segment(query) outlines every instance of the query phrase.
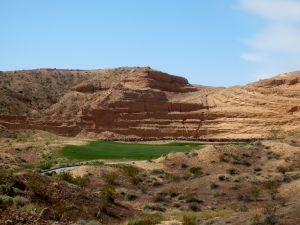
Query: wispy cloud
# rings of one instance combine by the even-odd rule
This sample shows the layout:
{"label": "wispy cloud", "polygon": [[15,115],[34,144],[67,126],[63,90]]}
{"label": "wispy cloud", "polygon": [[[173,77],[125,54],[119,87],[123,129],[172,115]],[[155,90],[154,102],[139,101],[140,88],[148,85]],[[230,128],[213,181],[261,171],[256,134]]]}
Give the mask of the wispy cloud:
{"label": "wispy cloud", "polygon": [[247,53],[243,53],[241,56],[241,58],[247,61],[253,62],[260,63],[265,61],[265,57],[260,53],[254,52],[249,52]]}
{"label": "wispy cloud", "polygon": [[299,22],[300,20],[300,1],[298,0],[240,0],[240,7],[253,13],[257,14],[257,15],[265,18],[265,19],[282,22],[284,21],[287,22]]}
{"label": "wispy cloud", "polygon": [[259,70],[270,74],[275,71],[282,72],[298,67],[300,68],[300,0],[239,0],[239,8],[256,16],[258,16],[266,22],[264,29],[244,39],[244,43],[249,47],[249,52],[241,53],[241,58],[247,61],[260,65]]}

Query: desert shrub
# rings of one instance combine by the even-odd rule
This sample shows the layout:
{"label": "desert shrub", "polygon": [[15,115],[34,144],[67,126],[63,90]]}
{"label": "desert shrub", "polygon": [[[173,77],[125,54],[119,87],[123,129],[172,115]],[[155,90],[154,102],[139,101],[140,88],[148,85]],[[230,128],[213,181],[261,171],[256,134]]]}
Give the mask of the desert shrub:
{"label": "desert shrub", "polygon": [[197,217],[193,215],[183,215],[182,221],[182,225],[197,225]]}
{"label": "desert shrub", "polygon": [[252,200],[250,196],[246,194],[242,194],[244,195],[239,195],[238,198],[239,201],[248,202],[250,202]]}
{"label": "desert shrub", "polygon": [[277,128],[273,127],[270,131],[269,129],[269,132],[267,136],[267,138],[271,140],[275,140],[279,138],[282,132],[283,131],[279,128]]}
{"label": "desert shrub", "polygon": [[289,183],[293,181],[293,178],[290,176],[286,174],[284,174],[283,177],[282,182],[287,183]]}
{"label": "desert shrub", "polygon": [[134,177],[138,175],[139,175],[139,174],[141,171],[141,169],[135,166],[131,165],[124,165],[122,168],[123,171],[125,175],[126,175],[130,177]]}
{"label": "desert shrub", "polygon": [[132,183],[136,185],[142,181],[140,177],[139,176],[139,175],[141,172],[143,170],[135,166],[131,165],[125,165],[121,167],[124,174],[129,177]]}
{"label": "desert shrub", "polygon": [[186,163],[182,163],[181,166],[182,169],[184,169],[188,168],[188,165]]}
{"label": "desert shrub", "polygon": [[270,159],[274,159],[279,160],[281,156],[280,154],[272,152],[273,151],[269,151],[268,153],[267,151],[267,157],[270,161]]}
{"label": "desert shrub", "polygon": [[300,179],[300,173],[298,173],[291,175],[291,176],[293,180],[297,180]]}
{"label": "desert shrub", "polygon": [[26,186],[25,185],[18,177],[14,176],[12,172],[9,170],[2,169],[1,171],[0,169],[0,195],[7,195],[12,197],[19,194],[22,194],[23,190],[25,190]]}
{"label": "desert shrub", "polygon": [[243,212],[248,212],[249,210],[250,209],[246,206],[244,205],[238,209],[238,211]]}
{"label": "desert shrub", "polygon": [[231,175],[236,175],[240,174],[239,170],[238,170],[234,168],[231,168],[227,170],[227,173]]}
{"label": "desert shrub", "polygon": [[202,210],[201,209],[198,204],[194,203],[190,203],[192,204],[189,204],[189,209],[194,212],[198,212]]}
{"label": "desert shrub", "polygon": [[3,169],[0,169],[0,184],[2,184],[5,179],[6,178],[12,176],[13,174],[11,170],[5,169],[1,168]]}
{"label": "desert shrub", "polygon": [[190,172],[196,176],[200,176],[203,175],[203,172],[201,167],[191,167],[190,170]]}
{"label": "desert shrub", "polygon": [[226,153],[224,153],[219,156],[220,163],[221,162],[229,162],[233,164],[235,164],[247,166],[251,166],[250,162],[247,161],[247,160],[240,158],[242,157],[237,155]]}
{"label": "desert shrub", "polygon": [[149,210],[154,211],[165,212],[166,210],[167,209],[158,204],[153,204],[155,205],[146,205],[144,206],[144,210]]}
{"label": "desert shrub", "polygon": [[189,173],[187,173],[183,175],[182,178],[182,179],[187,180],[192,179],[193,178],[193,174]]}
{"label": "desert shrub", "polygon": [[131,201],[135,200],[138,196],[134,194],[127,194],[125,198],[126,201]]}
{"label": "desert shrub", "polygon": [[52,162],[50,161],[41,161],[39,165],[39,168],[43,170],[46,170],[51,168],[52,166]]}
{"label": "desert shrub", "polygon": [[81,176],[74,177],[68,172],[64,172],[57,175],[60,179],[61,179],[68,182],[82,187],[87,186],[90,181],[88,177],[87,176],[79,177]]}
{"label": "desert shrub", "polygon": [[118,174],[115,172],[107,172],[109,173],[104,173],[102,176],[103,178],[107,183],[112,185],[116,183],[116,179],[118,178]]}
{"label": "desert shrub", "polygon": [[166,199],[165,195],[166,197],[166,194],[164,193],[158,193],[154,198],[154,202],[164,202]]}
{"label": "desert shrub", "polygon": [[[131,178],[131,182],[135,185],[140,184],[138,183],[142,182],[142,179],[140,177],[136,176]],[[159,182],[155,182],[154,181],[153,186],[157,186],[161,184]]]}
{"label": "desert shrub", "polygon": [[275,179],[271,179],[266,181],[262,184],[266,187],[264,188],[266,188],[270,190],[277,189],[281,184],[281,182],[279,180]]}
{"label": "desert shrub", "polygon": [[151,172],[151,174],[156,175],[166,174],[165,173],[165,171],[161,169],[153,169]]}
{"label": "desert shrub", "polygon": [[258,172],[262,171],[261,167],[255,166],[257,167],[254,167],[253,171],[254,169],[254,172]]}
{"label": "desert shrub", "polygon": [[228,162],[229,161],[228,154],[226,153],[224,153],[220,155],[219,158],[220,162]]}
{"label": "desert shrub", "polygon": [[283,174],[285,174],[285,173],[290,171],[290,168],[283,166],[278,166],[277,169],[277,171]]}
{"label": "desert shrub", "polygon": [[260,191],[261,191],[259,186],[252,186],[251,189],[250,194],[251,192],[251,197],[253,200],[257,200],[260,196]]}
{"label": "desert shrub", "polygon": [[143,215],[138,218],[132,220],[127,223],[127,225],[155,225],[160,223],[163,219],[162,215],[157,213],[155,214],[149,214]]}
{"label": "desert shrub", "polygon": [[219,185],[215,183],[211,183],[210,186],[211,189],[216,189],[220,186]]}
{"label": "desert shrub", "polygon": [[231,161],[232,164],[243,165],[248,167],[251,166],[251,163],[246,160],[242,159],[235,159]]}
{"label": "desert shrub", "polygon": [[6,208],[13,205],[13,198],[7,195],[0,195],[0,208]]}
{"label": "desert shrub", "polygon": [[176,196],[180,195],[180,191],[176,188],[171,188],[165,191],[170,197],[178,197]]}
{"label": "desert shrub", "polygon": [[49,198],[47,192],[45,190],[45,184],[44,184],[36,178],[33,177],[29,179],[26,184],[30,190],[31,196],[39,199],[40,200],[45,201],[47,202]]}
{"label": "desert shrub", "polygon": [[263,183],[264,186],[266,186],[264,187],[268,189],[269,193],[270,194],[272,199],[274,200],[276,197],[277,192],[278,194],[278,189],[281,184],[281,182],[279,180],[275,179],[270,179],[272,180],[268,180]]}
{"label": "desert shrub", "polygon": [[171,182],[175,182],[180,180],[181,178],[181,177],[171,173],[165,173],[165,179],[166,179]]}
{"label": "desert shrub", "polygon": [[111,185],[107,185],[103,187],[101,191],[100,202],[100,206],[102,210],[106,210],[105,209],[107,206],[115,201],[116,192],[115,188]]}
{"label": "desert shrub", "polygon": [[188,203],[202,203],[203,201],[197,198],[196,194],[192,193],[185,196],[185,201]]}
{"label": "desert shrub", "polygon": [[28,204],[30,201],[29,199],[21,196],[17,196],[13,198],[13,203],[16,208],[20,208]]}
{"label": "desert shrub", "polygon": [[274,207],[266,207],[263,211],[262,215],[256,215],[253,217],[251,225],[279,225],[281,224],[278,219],[278,216],[276,214],[276,208]]}
{"label": "desert shrub", "polygon": [[229,181],[229,178],[224,175],[219,175],[218,178],[220,181]]}

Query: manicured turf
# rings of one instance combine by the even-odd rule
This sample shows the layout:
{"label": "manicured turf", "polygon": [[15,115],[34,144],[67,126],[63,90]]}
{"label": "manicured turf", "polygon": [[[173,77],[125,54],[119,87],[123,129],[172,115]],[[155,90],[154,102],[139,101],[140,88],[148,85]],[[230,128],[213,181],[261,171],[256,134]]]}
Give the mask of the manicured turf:
{"label": "manicured turf", "polygon": [[68,158],[72,160],[85,160],[108,159],[150,159],[157,158],[163,155],[167,154],[171,152],[188,152],[194,149],[198,149],[204,146],[203,144],[199,143],[181,143],[159,144],[150,144],[128,143],[124,143],[108,141],[93,141],[86,145],[81,146],[69,145],[64,147],[60,152],[61,155]]}

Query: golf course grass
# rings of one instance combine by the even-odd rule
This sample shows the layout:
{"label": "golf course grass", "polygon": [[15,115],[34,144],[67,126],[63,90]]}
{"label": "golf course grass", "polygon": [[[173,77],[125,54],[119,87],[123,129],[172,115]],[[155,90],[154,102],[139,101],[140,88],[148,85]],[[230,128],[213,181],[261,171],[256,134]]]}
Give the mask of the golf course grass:
{"label": "golf course grass", "polygon": [[60,155],[67,158],[71,160],[85,160],[108,159],[126,159],[131,160],[136,159],[138,160],[153,159],[172,152],[188,152],[194,149],[198,149],[205,146],[200,143],[180,143],[158,144],[151,144],[129,143],[125,143],[109,141],[93,141],[88,144],[80,146],[72,145],[68,145],[60,150]]}

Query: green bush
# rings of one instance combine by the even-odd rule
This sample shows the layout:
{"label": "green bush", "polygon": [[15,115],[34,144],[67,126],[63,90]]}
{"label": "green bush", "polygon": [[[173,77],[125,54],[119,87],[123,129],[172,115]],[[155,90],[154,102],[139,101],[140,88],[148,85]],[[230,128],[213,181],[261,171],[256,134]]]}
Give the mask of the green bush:
{"label": "green bush", "polygon": [[0,195],[0,208],[6,208],[13,205],[13,198],[7,195]]}
{"label": "green bush", "polygon": [[107,183],[112,185],[115,184],[117,177],[118,179],[118,174],[115,172],[107,172],[109,173],[104,173],[102,176],[103,178],[106,182]]}
{"label": "green bush", "polygon": [[253,217],[251,225],[279,225],[281,224],[278,219],[278,216],[276,214],[276,208],[274,207],[269,207],[265,208],[262,214],[263,215],[256,215]]}
{"label": "green bush", "polygon": [[52,162],[50,161],[41,161],[39,165],[39,168],[43,170],[46,170],[51,168],[52,166]]}
{"label": "green bush", "polygon": [[100,206],[102,210],[105,210],[108,205],[114,202],[116,193],[116,191],[114,187],[110,185],[107,185],[103,187],[101,191],[100,202]]}
{"label": "green bush", "polygon": [[269,180],[268,180],[263,183],[266,188],[270,190],[273,190],[278,188],[281,184],[281,182],[279,180],[275,179],[271,179]]}
{"label": "green bush", "polygon": [[139,174],[141,171],[141,169],[135,166],[129,165],[124,165],[122,168],[123,171],[125,175],[129,176],[130,177],[134,177],[138,175],[139,175]]}
{"label": "green bush", "polygon": [[75,177],[74,177],[68,172],[64,172],[57,175],[60,179],[61,179],[68,182],[82,187],[87,186],[90,181],[88,177],[87,176],[79,177],[81,176]]}
{"label": "green bush", "polygon": [[163,219],[162,215],[158,214],[148,214],[140,216],[140,218],[134,219],[133,220],[128,222],[127,225],[154,225],[159,224],[162,220]]}
{"label": "green bush", "polygon": [[183,221],[182,225],[197,225],[197,220],[196,216],[192,215],[183,215],[182,223]]}
{"label": "green bush", "polygon": [[200,176],[203,175],[203,172],[201,167],[191,167],[190,170],[190,172],[196,176]]}
{"label": "green bush", "polygon": [[265,188],[267,188],[272,199],[275,200],[276,196],[277,192],[278,194],[278,189],[281,184],[281,182],[279,180],[275,179],[270,179],[272,180],[265,181],[264,184]]}
{"label": "green bush", "polygon": [[124,165],[122,168],[124,174],[130,178],[132,183],[136,185],[141,182],[141,179],[138,175],[140,174],[142,170],[139,168],[135,166],[129,165]]}
{"label": "green bush", "polygon": [[7,195],[12,197],[19,194],[22,194],[23,190],[25,190],[26,186],[25,185],[18,177],[14,176],[12,172],[9,170],[2,169],[1,171],[0,169],[0,195]]}
{"label": "green bush", "polygon": [[7,169],[0,169],[0,184],[2,184],[5,179],[13,175],[12,171]]}
{"label": "green bush", "polygon": [[202,200],[198,199],[196,195],[196,194],[191,193],[191,194],[186,195],[185,197],[185,201],[188,203],[202,203]]}

